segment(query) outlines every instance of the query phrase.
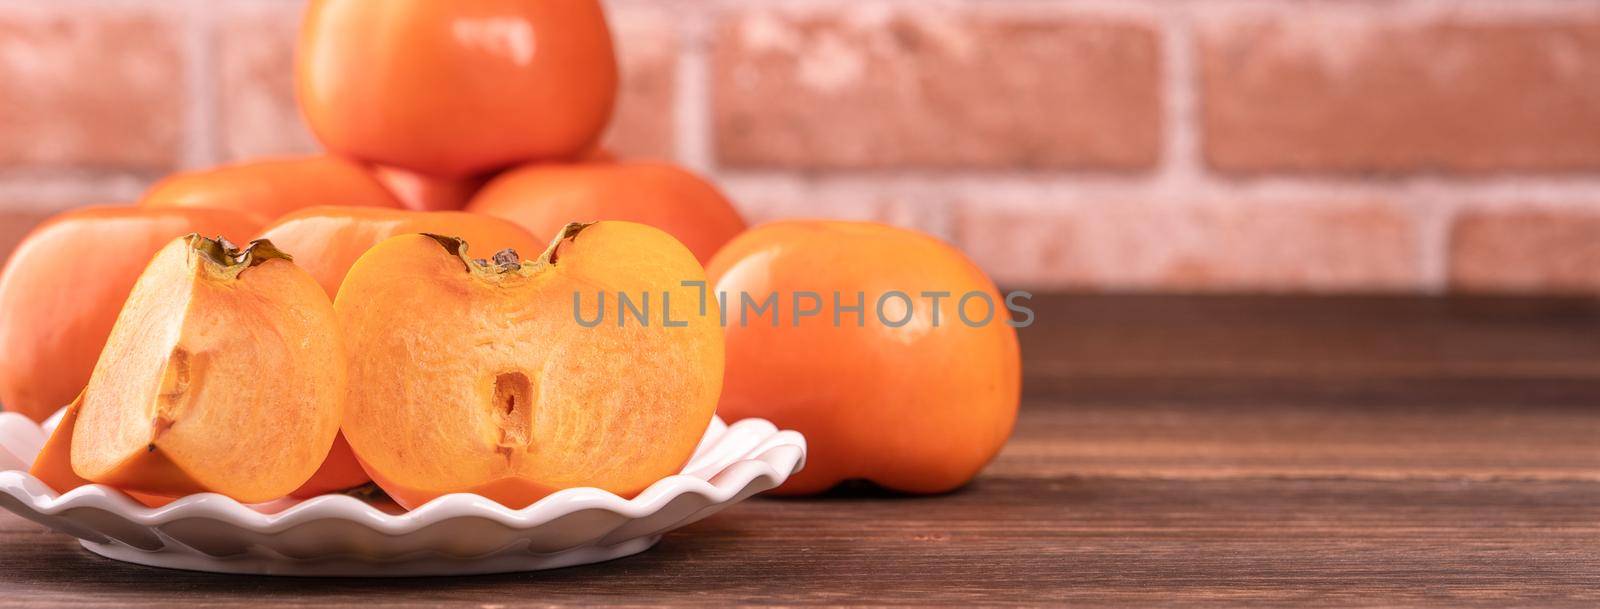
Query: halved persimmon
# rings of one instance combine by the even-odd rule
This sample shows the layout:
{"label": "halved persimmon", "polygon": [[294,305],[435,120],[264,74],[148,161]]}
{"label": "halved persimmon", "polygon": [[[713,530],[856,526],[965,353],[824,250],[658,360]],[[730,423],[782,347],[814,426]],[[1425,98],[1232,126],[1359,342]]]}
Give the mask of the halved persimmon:
{"label": "halved persimmon", "polygon": [[333,156],[310,156],[267,159],[172,175],[155,184],[143,197],[140,204],[146,207],[189,207],[230,209],[255,215],[263,222],[269,222],[284,214],[310,206],[331,205],[359,207],[400,208],[401,202],[361,164]]}
{"label": "halved persimmon", "polygon": [[195,232],[243,240],[257,233],[261,225],[253,217],[219,209],[159,209],[128,207],[90,207],[58,214],[33,230],[10,256],[0,277],[0,407],[42,421],[73,400],[84,388],[128,294],[153,255],[176,237]]}
{"label": "halved persimmon", "polygon": [[241,250],[226,241],[191,235],[173,241],[156,254],[130,294],[81,398],[70,446],[71,469],[84,479],[131,491],[172,496],[214,491],[243,502],[258,502],[284,496],[304,483],[325,459],[338,431],[346,380],[344,353],[332,306],[320,285],[268,242],[258,241]]}
{"label": "halved persimmon", "polygon": [[743,218],[715,186],[683,168],[666,163],[646,162],[606,162],[568,165],[529,165],[505,172],[486,185],[470,202],[466,211],[497,216],[516,222],[540,238],[549,238],[569,222],[619,220],[642,223],[662,229],[684,243],[703,265],[718,249],[746,228]]}
{"label": "halved persimmon", "polygon": [[424,212],[375,208],[333,207],[308,208],[285,215],[263,230],[261,237],[293,256],[296,264],[311,274],[325,289],[330,299],[335,296],[345,275],[358,258],[374,245],[393,236],[409,233],[430,233],[456,236],[491,251],[510,248],[520,251],[533,251],[540,247],[540,241],[516,224],[494,217],[455,211]]}
{"label": "halved persimmon", "polygon": [[[521,508],[556,490],[589,485],[629,497],[684,466],[711,418],[721,386],[724,348],[713,305],[701,307],[704,271],[684,246],[657,229],[625,221],[566,226],[542,256],[525,262],[508,250],[477,260],[457,238],[423,235],[399,235],[372,248],[350,269],[334,305],[353,357],[343,431],[372,479],[402,506],[415,507],[448,492],[478,493],[512,508]],[[619,293],[632,303],[620,306]]]}
{"label": "halved persimmon", "polygon": [[[377,243],[396,235],[422,232],[454,235],[495,250],[511,248],[521,251],[534,251],[539,245],[526,230],[507,221],[487,216],[462,212],[421,212],[374,208],[314,207],[287,214],[263,232],[263,237],[294,257],[296,264],[308,271],[325,289],[330,299],[335,296],[347,272],[360,256]],[[370,482],[342,434],[337,439],[326,461],[313,477],[291,496],[308,497],[358,486]]]}

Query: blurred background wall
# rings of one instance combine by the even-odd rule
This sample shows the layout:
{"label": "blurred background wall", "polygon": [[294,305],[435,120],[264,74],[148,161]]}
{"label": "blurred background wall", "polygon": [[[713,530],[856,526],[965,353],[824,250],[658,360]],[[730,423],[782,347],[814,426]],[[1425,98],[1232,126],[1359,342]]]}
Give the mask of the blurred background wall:
{"label": "blurred background wall", "polygon": [[[626,85],[609,145],[624,156],[670,158],[714,177],[753,222],[791,215],[875,219],[929,231],[956,243],[1008,287],[1105,291],[1600,293],[1600,3],[1593,0],[1462,1],[1440,0],[980,0],[952,1],[618,0],[609,3]],[[292,45],[301,5],[295,0],[0,0],[0,252],[7,252],[30,226],[55,211],[87,203],[129,201],[166,172],[248,158],[316,151],[297,114],[290,87]]]}

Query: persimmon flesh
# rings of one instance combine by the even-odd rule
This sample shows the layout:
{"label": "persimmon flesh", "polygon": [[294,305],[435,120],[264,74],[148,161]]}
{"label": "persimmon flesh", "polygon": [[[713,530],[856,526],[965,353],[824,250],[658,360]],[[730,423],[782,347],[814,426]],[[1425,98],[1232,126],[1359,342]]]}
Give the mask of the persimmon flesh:
{"label": "persimmon flesh", "polygon": [[[518,509],[556,490],[589,485],[629,497],[684,465],[710,421],[721,385],[724,347],[713,307],[699,308],[700,289],[681,284],[704,280],[703,270],[686,248],[661,230],[623,221],[566,227],[542,257],[524,261],[505,251],[486,259],[474,258],[459,239],[422,235],[399,235],[372,248],[350,270],[334,304],[353,357],[343,431],[372,479],[402,506],[413,508],[445,493],[476,493]],[[626,292],[637,305],[646,293],[653,303],[648,322],[619,317],[617,294]],[[605,321],[590,327],[580,322],[604,313]],[[610,304],[600,306],[598,292],[607,293]],[[583,299],[582,311],[575,311],[574,296]]]}
{"label": "persimmon flesh", "polygon": [[[30,468],[29,473],[60,494],[92,483],[79,476],[71,469],[70,448],[81,401],[76,400],[68,406],[56,428],[46,442]],[[135,492],[123,491],[136,501],[149,507],[159,507],[172,502],[177,498]]]}
{"label": "persimmon flesh", "polygon": [[608,162],[567,165],[530,165],[505,172],[486,185],[469,204],[466,211],[497,216],[518,223],[538,237],[548,239],[569,222],[619,220],[642,223],[664,230],[686,245],[703,265],[717,250],[747,227],[743,219],[727,198],[714,185],[686,170],[668,163],[640,162]]}
{"label": "persimmon flesh", "polygon": [[[806,468],[775,491],[782,495],[820,492],[848,479],[866,479],[895,490],[920,494],[950,491],[968,482],[994,457],[1008,438],[1016,417],[1020,391],[1020,362],[1015,329],[1008,325],[1004,300],[984,273],[957,250],[925,234],[879,224],[831,221],[784,221],[763,225],[740,236],[719,252],[707,269],[718,292],[728,297],[726,385],[718,412],[728,421],[757,416],[806,434],[810,448]],[[744,294],[759,302],[775,293],[785,316],[776,325],[741,308]],[[804,317],[794,314],[801,308],[814,314]],[[945,294],[935,301],[924,294]]]}
{"label": "persimmon flesh", "polygon": [[213,491],[243,502],[260,502],[284,496],[304,483],[325,459],[338,431],[346,380],[344,352],[331,304],[319,284],[266,241],[257,241],[241,251],[229,243],[191,235],[174,241],[156,254],[130,294],[82,396],[70,449],[71,470],[85,479],[128,491],[174,496]]}
{"label": "persimmon flesh", "polygon": [[84,388],[128,294],[154,254],[172,240],[195,231],[244,241],[259,231],[261,225],[252,217],[224,209],[158,209],[107,206],[82,208],[56,215],[33,230],[10,256],[0,277],[0,406],[42,422],[75,398]]}

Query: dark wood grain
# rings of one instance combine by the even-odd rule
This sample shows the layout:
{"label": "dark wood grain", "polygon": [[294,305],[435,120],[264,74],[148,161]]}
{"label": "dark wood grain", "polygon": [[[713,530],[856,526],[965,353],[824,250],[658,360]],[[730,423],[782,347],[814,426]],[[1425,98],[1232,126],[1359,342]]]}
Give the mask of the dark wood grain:
{"label": "dark wood grain", "polygon": [[1589,300],[1159,297],[1038,297],[1039,324],[1024,332],[1026,399],[1013,441],[977,482],[957,492],[937,497],[901,497],[857,486],[815,499],[756,499],[673,534],[648,553],[610,563],[532,574],[390,581],[285,579],[208,575],[134,567],[94,557],[70,540],[8,514],[0,516],[0,605],[71,606],[283,605],[288,606],[503,606],[561,604],[1024,604],[1258,606],[1494,605],[1593,606],[1600,604],[1600,306]]}

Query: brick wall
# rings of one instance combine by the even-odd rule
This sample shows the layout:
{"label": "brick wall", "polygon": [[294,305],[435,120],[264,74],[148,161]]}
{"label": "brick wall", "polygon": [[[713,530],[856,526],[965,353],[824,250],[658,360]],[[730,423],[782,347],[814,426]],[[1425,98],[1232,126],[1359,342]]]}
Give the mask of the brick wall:
{"label": "brick wall", "polygon": [[[1221,291],[1600,292],[1600,3],[1589,0],[950,0],[654,0],[615,0],[609,5],[623,60],[625,94],[609,140],[625,156],[668,157],[715,177],[753,221],[797,215],[877,219],[929,231],[957,243],[1004,284],[1044,289]],[[294,0],[36,0],[0,4],[0,252],[43,215],[82,203],[127,201],[165,172],[255,156],[313,151],[289,93],[290,45],[300,8]]]}

